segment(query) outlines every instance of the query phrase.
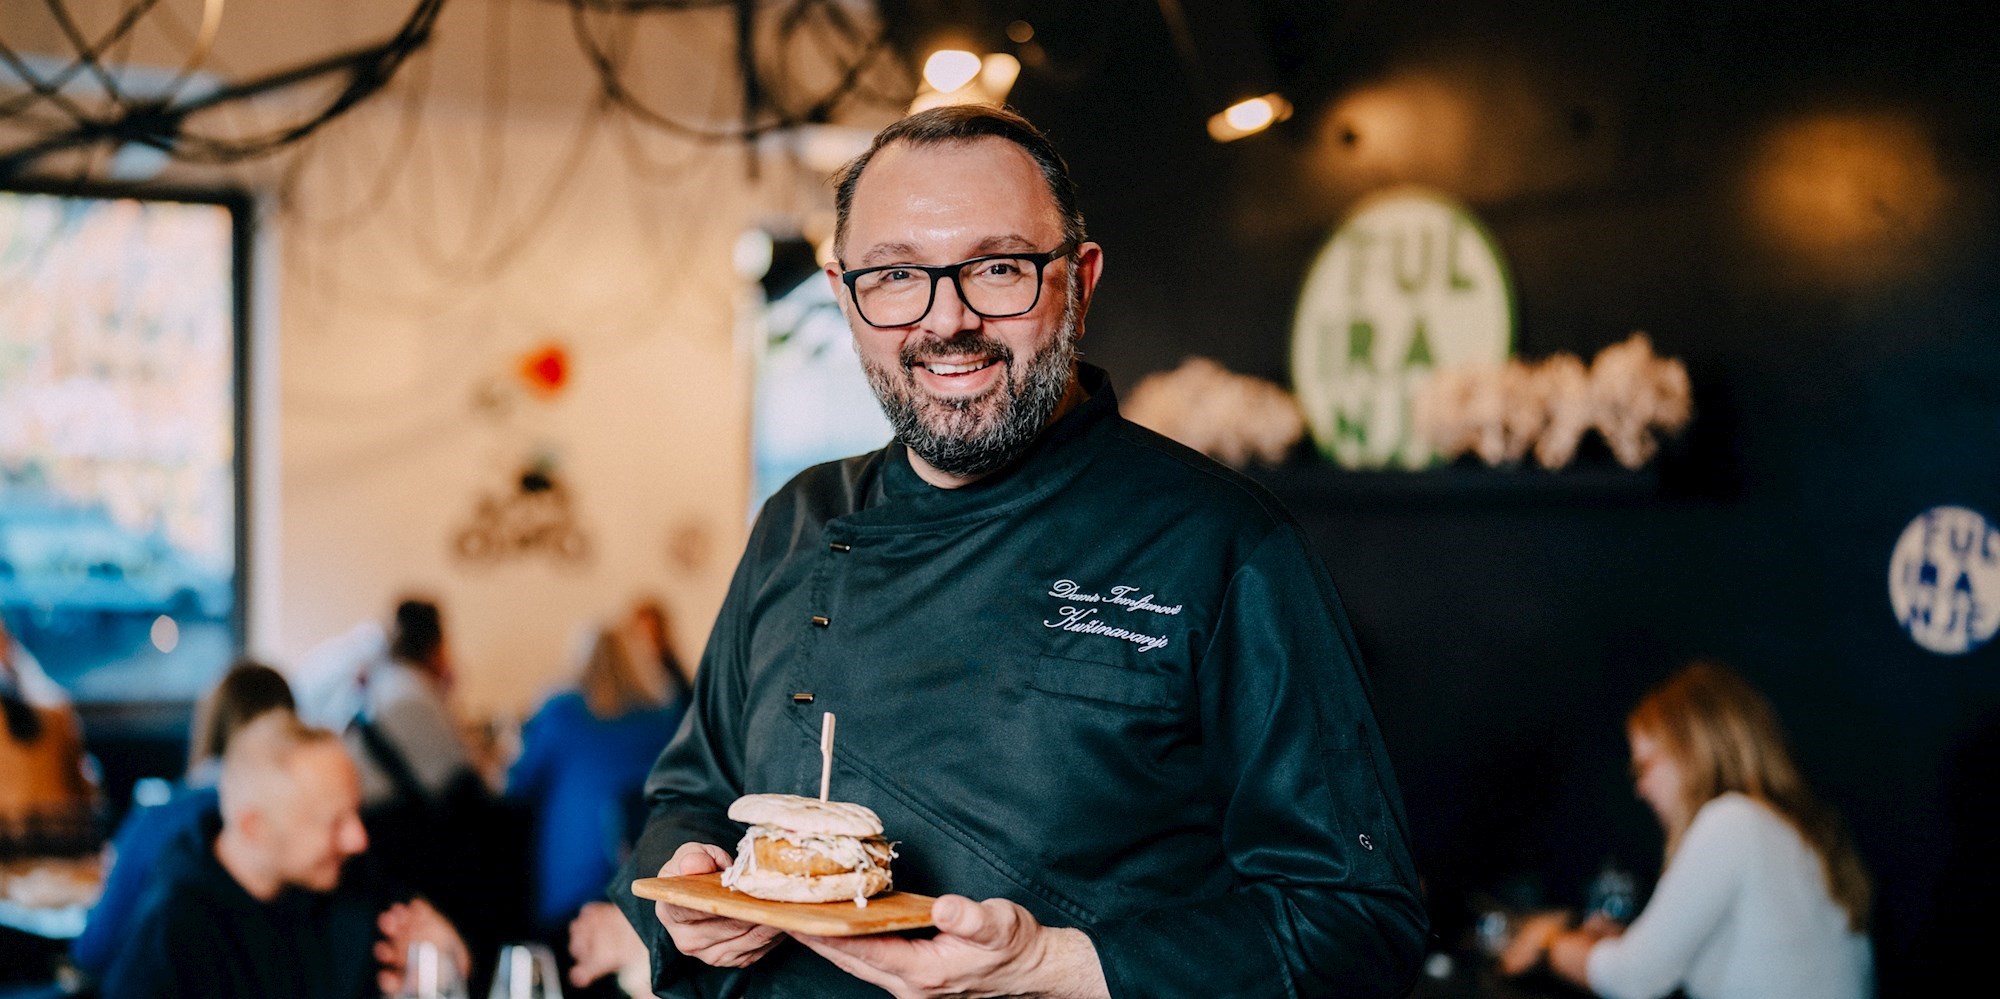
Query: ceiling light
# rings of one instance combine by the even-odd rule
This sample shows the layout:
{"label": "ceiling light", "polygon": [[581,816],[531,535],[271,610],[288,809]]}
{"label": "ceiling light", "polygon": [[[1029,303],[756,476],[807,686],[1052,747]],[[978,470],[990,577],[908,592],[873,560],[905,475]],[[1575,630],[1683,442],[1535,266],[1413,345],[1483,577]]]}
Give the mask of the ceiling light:
{"label": "ceiling light", "polygon": [[1286,119],[1291,115],[1292,107],[1280,94],[1272,93],[1238,102],[1210,118],[1207,127],[1212,138],[1219,142],[1228,142],[1261,132],[1273,124]]}
{"label": "ceiling light", "polygon": [[980,75],[982,68],[981,58],[971,52],[958,49],[942,49],[931,54],[924,65],[923,75],[927,83],[937,91],[948,93],[960,89]]}
{"label": "ceiling light", "polygon": [[1021,64],[1017,58],[1007,53],[993,53],[985,57],[978,77],[980,87],[993,103],[1003,103],[1021,72]]}
{"label": "ceiling light", "polygon": [[992,53],[982,57],[967,49],[943,48],[933,53],[923,66],[923,82],[906,113],[913,114],[940,106],[967,104],[1004,105],[1011,89],[1021,73],[1021,63],[1015,56],[1005,53]]}

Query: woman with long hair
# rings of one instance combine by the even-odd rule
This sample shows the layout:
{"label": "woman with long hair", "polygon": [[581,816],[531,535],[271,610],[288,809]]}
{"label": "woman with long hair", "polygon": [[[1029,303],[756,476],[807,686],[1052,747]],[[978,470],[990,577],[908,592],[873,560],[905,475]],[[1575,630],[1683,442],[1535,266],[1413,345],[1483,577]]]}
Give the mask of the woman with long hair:
{"label": "woman with long hair", "polygon": [[1666,836],[1666,863],[1650,902],[1628,928],[1597,917],[1571,929],[1566,915],[1550,914],[1527,920],[1502,960],[1503,970],[1519,974],[1544,958],[1559,977],[1613,999],[1649,999],[1681,990],[1694,999],[1862,999],[1874,993],[1873,957],[1868,931],[1872,884],[1837,815],[1810,791],[1789,751],[1776,715],[1767,700],[1737,674],[1713,662],[1696,662],[1677,672],[1647,694],[1629,714],[1626,727],[1637,794],[1652,808]]}
{"label": "woman with long hair", "polygon": [[672,689],[656,649],[630,625],[596,624],[580,630],[575,646],[575,685],[546,699],[523,727],[521,754],[509,769],[507,794],[534,812],[535,846],[534,916],[537,930],[554,941],[585,903],[599,899],[638,830],[642,782],[678,725],[687,702]]}

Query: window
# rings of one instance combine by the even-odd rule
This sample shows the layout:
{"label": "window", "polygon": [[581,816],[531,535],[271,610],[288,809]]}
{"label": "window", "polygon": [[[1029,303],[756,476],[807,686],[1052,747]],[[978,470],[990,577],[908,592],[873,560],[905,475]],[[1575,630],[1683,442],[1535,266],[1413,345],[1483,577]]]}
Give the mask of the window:
{"label": "window", "polygon": [[65,190],[0,190],[0,615],[42,669],[81,702],[190,700],[206,688],[242,644],[242,386],[248,203],[233,195],[141,195]]}
{"label": "window", "polygon": [[791,477],[809,466],[883,448],[893,432],[866,378],[852,342],[852,335],[828,284],[814,262],[810,245],[800,242],[797,252],[780,252],[777,258],[791,266],[774,266],[764,279],[765,294],[773,296],[761,315],[761,350],[758,358],[752,427],[754,478],[750,510],[752,514]]}

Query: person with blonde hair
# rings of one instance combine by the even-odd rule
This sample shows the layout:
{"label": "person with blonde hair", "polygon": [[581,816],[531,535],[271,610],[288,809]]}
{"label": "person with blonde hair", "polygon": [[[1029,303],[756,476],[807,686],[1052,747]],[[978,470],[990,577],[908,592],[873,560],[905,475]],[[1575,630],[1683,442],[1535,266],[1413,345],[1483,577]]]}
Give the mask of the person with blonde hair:
{"label": "person with blonde hair", "polygon": [[1651,690],[1628,715],[1627,732],[1637,793],[1654,811],[1666,835],[1666,864],[1650,902],[1628,928],[1596,916],[1572,929],[1565,913],[1542,914],[1526,921],[1502,958],[1502,970],[1518,975],[1545,958],[1556,975],[1611,999],[1650,999],[1681,990],[1693,999],[1863,999],[1874,994],[1873,954],[1868,932],[1872,885],[1836,814],[1811,792],[1790,753],[1774,709],[1748,682],[1722,665],[1699,661],[1685,667]]}
{"label": "person with blonde hair", "polygon": [[655,647],[634,626],[597,623],[578,632],[574,686],[546,699],[523,727],[521,754],[508,771],[508,797],[526,804],[533,814],[534,842],[533,916],[536,930],[554,942],[586,903],[603,898],[605,888],[641,823],[641,789],[648,770],[677,728],[686,702],[671,685]]}

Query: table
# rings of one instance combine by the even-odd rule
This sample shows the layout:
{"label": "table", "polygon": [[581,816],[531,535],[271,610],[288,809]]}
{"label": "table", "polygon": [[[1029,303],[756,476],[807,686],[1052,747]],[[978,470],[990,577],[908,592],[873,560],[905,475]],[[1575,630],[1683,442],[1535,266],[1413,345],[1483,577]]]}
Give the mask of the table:
{"label": "table", "polygon": [[37,858],[10,860],[0,864],[0,925],[47,939],[69,940],[81,933],[88,913],[102,888],[104,872],[101,858],[95,855],[78,858]]}
{"label": "table", "polygon": [[104,869],[99,856],[77,858],[30,858],[0,862],[0,999],[44,999],[66,995],[70,990],[65,981],[69,943],[83,930],[89,912],[102,888]]}
{"label": "table", "polygon": [[1478,951],[1437,951],[1427,956],[1423,974],[1405,999],[1590,999],[1591,994],[1557,978],[1543,969],[1512,978],[1500,974],[1493,959]]}

